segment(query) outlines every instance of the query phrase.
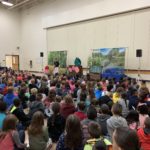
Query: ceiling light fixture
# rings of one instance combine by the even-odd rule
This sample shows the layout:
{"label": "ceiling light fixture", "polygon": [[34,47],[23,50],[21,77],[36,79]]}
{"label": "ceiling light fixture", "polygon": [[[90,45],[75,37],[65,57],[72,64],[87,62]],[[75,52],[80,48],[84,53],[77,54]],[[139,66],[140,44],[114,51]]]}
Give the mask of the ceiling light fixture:
{"label": "ceiling light fixture", "polygon": [[14,4],[8,1],[2,1],[1,3],[7,6],[13,6]]}

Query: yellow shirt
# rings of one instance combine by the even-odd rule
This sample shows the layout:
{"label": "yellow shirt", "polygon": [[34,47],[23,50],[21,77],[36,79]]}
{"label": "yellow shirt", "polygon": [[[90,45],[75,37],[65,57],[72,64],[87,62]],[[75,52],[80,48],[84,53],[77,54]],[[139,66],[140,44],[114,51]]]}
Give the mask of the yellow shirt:
{"label": "yellow shirt", "polygon": [[113,95],[113,99],[112,97],[113,101],[113,103],[117,103],[119,101],[120,97],[118,93],[116,91]]}
{"label": "yellow shirt", "polygon": [[[95,143],[99,141],[100,140],[102,140],[102,138],[97,138],[99,139],[90,139],[86,142],[88,143],[86,145],[85,143],[84,150],[92,150]],[[103,139],[103,140],[107,147],[108,146],[113,144],[108,140],[106,139]]]}

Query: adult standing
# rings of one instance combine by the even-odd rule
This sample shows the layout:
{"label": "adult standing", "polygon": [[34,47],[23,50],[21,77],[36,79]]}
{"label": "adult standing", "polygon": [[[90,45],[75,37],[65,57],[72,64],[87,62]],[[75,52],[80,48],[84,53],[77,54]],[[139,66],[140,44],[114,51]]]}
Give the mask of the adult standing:
{"label": "adult standing", "polygon": [[55,58],[54,63],[54,68],[53,73],[55,76],[59,74],[59,62],[57,58]]}

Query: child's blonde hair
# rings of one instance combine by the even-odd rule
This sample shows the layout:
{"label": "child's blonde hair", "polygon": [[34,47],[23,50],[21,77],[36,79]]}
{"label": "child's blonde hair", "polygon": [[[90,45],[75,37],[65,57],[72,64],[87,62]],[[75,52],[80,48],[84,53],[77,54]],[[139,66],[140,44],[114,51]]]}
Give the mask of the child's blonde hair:
{"label": "child's blonde hair", "polygon": [[31,94],[36,95],[38,91],[36,88],[32,88],[31,90]]}

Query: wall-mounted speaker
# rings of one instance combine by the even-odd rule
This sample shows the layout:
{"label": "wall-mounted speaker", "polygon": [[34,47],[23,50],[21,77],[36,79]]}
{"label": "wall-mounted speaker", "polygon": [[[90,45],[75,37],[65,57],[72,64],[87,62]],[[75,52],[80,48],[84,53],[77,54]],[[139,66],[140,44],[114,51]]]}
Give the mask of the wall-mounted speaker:
{"label": "wall-mounted speaker", "polygon": [[142,57],[142,49],[137,49],[136,52],[136,57]]}
{"label": "wall-mounted speaker", "polygon": [[40,57],[44,57],[44,53],[42,52],[40,52]]}
{"label": "wall-mounted speaker", "polygon": [[17,50],[21,49],[19,48],[21,47],[17,46]]}

